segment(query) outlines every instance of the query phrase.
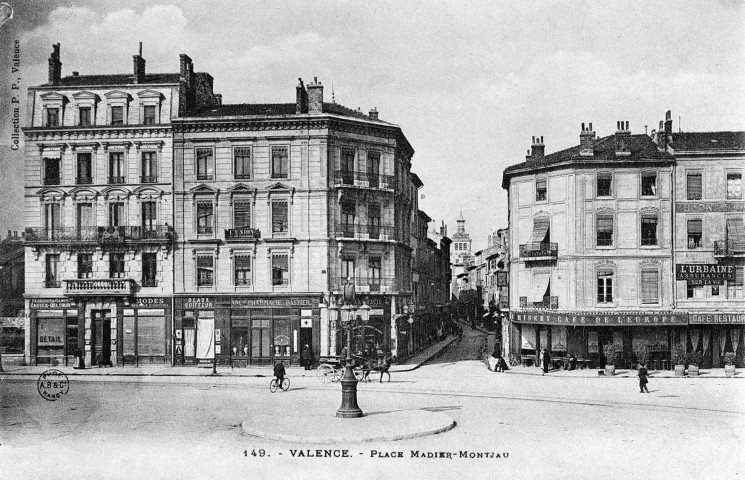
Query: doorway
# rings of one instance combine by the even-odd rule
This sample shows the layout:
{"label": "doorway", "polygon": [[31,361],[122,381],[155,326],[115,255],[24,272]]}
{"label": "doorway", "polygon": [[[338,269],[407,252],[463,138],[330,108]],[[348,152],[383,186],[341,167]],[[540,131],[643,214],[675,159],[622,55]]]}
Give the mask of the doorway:
{"label": "doorway", "polygon": [[110,358],[111,354],[111,327],[110,310],[92,310],[91,355],[91,366],[98,365],[99,367],[104,366],[113,366]]}

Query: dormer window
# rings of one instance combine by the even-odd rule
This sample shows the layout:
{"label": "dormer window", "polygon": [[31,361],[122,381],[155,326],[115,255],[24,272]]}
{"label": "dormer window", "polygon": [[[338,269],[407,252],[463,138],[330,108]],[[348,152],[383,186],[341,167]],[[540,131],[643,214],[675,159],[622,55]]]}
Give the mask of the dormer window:
{"label": "dormer window", "polygon": [[48,127],[55,127],[59,126],[59,108],[48,108],[47,111],[47,115],[46,122]]}
{"label": "dormer window", "polygon": [[143,123],[146,125],[151,125],[156,123],[156,105],[147,105],[143,107]]}
{"label": "dormer window", "polygon": [[79,107],[79,126],[91,126],[91,107]]}

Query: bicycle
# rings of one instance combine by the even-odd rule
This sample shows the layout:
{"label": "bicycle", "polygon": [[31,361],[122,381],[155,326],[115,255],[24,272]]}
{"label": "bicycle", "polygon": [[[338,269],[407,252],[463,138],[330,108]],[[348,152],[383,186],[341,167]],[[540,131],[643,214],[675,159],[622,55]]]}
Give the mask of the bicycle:
{"label": "bicycle", "polygon": [[284,392],[288,390],[290,386],[290,381],[288,378],[284,378],[282,381],[281,385],[278,385],[277,379],[275,378],[271,380],[270,385],[270,389],[271,393],[275,393],[280,387]]}

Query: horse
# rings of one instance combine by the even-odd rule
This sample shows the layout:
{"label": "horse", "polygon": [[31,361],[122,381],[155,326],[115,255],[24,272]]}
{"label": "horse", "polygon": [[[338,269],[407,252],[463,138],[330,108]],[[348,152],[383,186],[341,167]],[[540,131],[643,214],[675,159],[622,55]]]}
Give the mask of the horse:
{"label": "horse", "polygon": [[380,372],[380,383],[382,383],[383,374],[388,374],[388,380],[390,383],[391,376],[389,372],[389,369],[392,363],[396,361],[397,357],[394,355],[384,357],[382,361],[376,365],[366,365],[364,368],[364,373],[363,380],[370,381],[369,376],[370,372],[374,371],[376,372]]}

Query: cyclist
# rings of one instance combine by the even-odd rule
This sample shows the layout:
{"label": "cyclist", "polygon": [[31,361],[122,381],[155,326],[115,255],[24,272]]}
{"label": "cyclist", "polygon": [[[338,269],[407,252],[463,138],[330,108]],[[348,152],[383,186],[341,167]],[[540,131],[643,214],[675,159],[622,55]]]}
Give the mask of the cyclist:
{"label": "cyclist", "polygon": [[282,362],[277,362],[274,366],[274,376],[276,377],[277,387],[281,389],[285,374],[285,368]]}

